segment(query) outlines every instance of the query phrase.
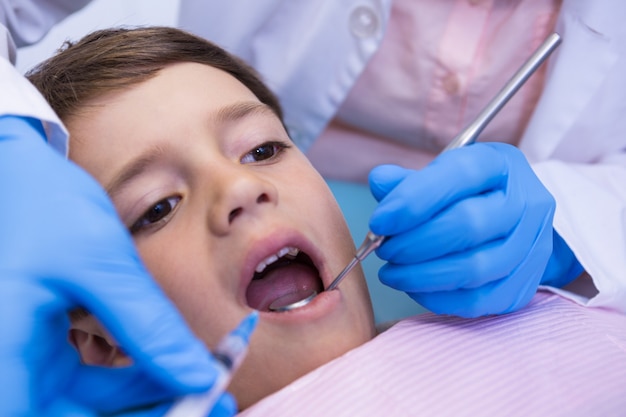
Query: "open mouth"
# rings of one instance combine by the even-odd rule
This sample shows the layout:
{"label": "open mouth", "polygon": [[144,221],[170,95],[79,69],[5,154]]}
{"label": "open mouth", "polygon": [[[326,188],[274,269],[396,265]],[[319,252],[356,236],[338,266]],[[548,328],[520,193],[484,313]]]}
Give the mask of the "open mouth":
{"label": "open mouth", "polygon": [[257,265],[253,278],[246,291],[247,302],[250,307],[260,311],[270,311],[270,305],[277,300],[291,298],[295,301],[305,298],[314,291],[321,292],[324,287],[318,271],[310,257],[299,249],[294,247],[284,247],[276,253],[266,258]]}

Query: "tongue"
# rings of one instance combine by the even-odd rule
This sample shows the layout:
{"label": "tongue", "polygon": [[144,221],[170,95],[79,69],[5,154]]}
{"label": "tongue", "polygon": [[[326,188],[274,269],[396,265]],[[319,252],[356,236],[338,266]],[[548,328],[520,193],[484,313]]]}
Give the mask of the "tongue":
{"label": "tongue", "polygon": [[[249,306],[257,310],[264,311],[268,311],[271,304],[278,299],[293,297],[295,302],[301,298],[305,298],[313,291],[321,292],[322,286],[316,270],[308,266],[296,263],[291,264],[268,272],[262,279],[253,280],[248,287],[246,296]],[[299,294],[303,294],[300,298]]]}

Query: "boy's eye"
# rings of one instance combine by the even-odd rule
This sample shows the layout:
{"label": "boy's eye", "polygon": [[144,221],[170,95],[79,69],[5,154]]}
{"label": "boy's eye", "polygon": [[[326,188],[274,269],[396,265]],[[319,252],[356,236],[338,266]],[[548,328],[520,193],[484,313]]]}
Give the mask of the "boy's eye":
{"label": "boy's eye", "polygon": [[247,153],[241,158],[241,163],[251,163],[264,161],[273,159],[280,154],[286,149],[291,146],[287,144],[282,142],[276,141],[264,143],[258,146]]}
{"label": "boy's eye", "polygon": [[141,216],[129,229],[132,234],[140,231],[143,229],[161,221],[166,218],[180,201],[182,197],[175,196],[173,197],[169,197],[159,201],[143,214]]}

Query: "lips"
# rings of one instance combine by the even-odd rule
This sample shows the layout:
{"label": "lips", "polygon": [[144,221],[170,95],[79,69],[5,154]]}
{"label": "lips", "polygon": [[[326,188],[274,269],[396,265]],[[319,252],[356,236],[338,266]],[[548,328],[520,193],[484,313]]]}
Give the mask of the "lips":
{"label": "lips", "polygon": [[298,248],[291,246],[285,246],[275,253],[268,256],[257,265],[254,275],[246,290],[246,298],[249,306],[260,311],[268,311],[271,304],[277,300],[291,300],[296,301],[310,295],[312,291],[321,292],[324,287],[318,270],[310,256]]}

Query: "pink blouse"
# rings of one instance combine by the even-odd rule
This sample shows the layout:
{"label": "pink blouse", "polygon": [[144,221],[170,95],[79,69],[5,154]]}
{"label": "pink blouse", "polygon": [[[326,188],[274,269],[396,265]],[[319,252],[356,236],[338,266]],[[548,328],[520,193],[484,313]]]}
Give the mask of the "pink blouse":
{"label": "pink blouse", "polygon": [[[503,86],[509,78],[553,30],[562,0],[464,0],[452,1],[430,0],[396,0],[393,4],[386,34],[379,49],[370,61],[337,113],[336,117],[320,140],[328,140],[341,148],[336,130],[340,126],[358,130],[377,139],[416,148],[432,155],[437,153],[482,110],[487,103]],[[541,92],[546,66],[545,64],[527,82],[492,121],[480,136],[482,141],[498,141],[516,144],[520,138]],[[339,153],[345,155],[350,149],[342,149]]]}

